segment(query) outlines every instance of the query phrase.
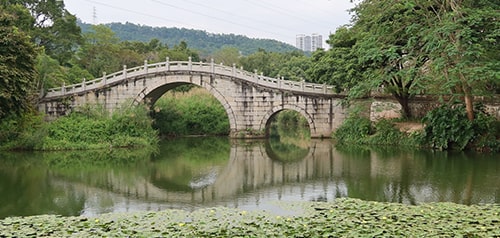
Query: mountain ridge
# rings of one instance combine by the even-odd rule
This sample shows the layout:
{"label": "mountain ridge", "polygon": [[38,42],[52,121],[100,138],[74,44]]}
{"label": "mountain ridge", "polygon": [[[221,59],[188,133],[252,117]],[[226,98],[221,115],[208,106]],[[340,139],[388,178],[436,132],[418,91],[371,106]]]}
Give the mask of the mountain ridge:
{"label": "mountain ridge", "polygon": [[[251,38],[243,35],[229,34],[212,33],[202,30],[172,27],[154,27],[127,22],[125,23],[108,23],[104,25],[109,27],[121,41],[135,41],[148,42],[152,39],[156,38],[169,47],[173,47],[174,45],[178,45],[181,41],[185,41],[190,48],[198,50],[201,55],[210,55],[219,50],[225,47],[234,47],[238,49],[242,55],[249,55],[262,49],[269,52],[278,52],[280,53],[298,51],[299,49],[289,44],[271,39],[267,39]],[[84,33],[90,31],[92,24],[77,22]]]}

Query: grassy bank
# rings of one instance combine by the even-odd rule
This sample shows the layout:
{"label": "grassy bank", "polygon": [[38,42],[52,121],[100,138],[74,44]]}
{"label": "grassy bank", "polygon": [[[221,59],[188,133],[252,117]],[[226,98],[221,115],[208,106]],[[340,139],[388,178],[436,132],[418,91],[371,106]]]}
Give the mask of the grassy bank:
{"label": "grassy bank", "polygon": [[349,116],[333,134],[333,138],[340,144],[355,145],[374,145],[397,146],[418,147],[442,150],[473,150],[496,153],[500,151],[500,122],[493,116],[488,114],[482,106],[478,105],[474,121],[468,120],[463,104],[451,105],[446,104],[432,110],[425,117],[420,120],[424,130],[408,131],[401,130],[396,124],[404,124],[404,121],[384,119],[373,123],[368,117],[361,115],[359,108],[355,108]]}
{"label": "grassy bank", "polygon": [[145,147],[156,145],[158,141],[157,131],[152,128],[152,120],[149,116],[149,109],[142,106],[128,106],[124,105],[121,109],[115,111],[111,114],[102,108],[98,107],[82,107],[68,115],[51,122],[47,122],[43,120],[43,115],[39,115],[34,113],[24,115],[20,118],[15,118],[0,122],[0,150],[40,150],[44,151],[63,150],[89,150],[104,149],[124,147]]}
{"label": "grassy bank", "polygon": [[49,215],[20,218],[16,217],[0,220],[0,237],[38,237],[42,236],[59,237],[71,236],[76,237],[180,237],[423,237],[500,237],[500,208],[499,204],[469,206],[447,203],[433,203],[414,206],[400,204],[360,201],[362,200],[343,198],[329,203],[303,202],[278,204],[294,215],[280,216],[264,212],[247,212],[242,210],[223,208],[203,209],[192,212],[173,210],[127,214],[107,214],[92,218],[80,217],[65,217]]}

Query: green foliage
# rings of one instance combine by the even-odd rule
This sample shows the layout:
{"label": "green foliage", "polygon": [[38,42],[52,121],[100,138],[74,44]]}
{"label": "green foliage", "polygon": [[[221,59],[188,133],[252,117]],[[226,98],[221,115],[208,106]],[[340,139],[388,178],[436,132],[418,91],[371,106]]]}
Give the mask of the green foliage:
{"label": "green foliage", "polygon": [[365,117],[363,117],[358,114],[353,114],[348,117],[343,123],[334,133],[334,137],[338,143],[343,144],[365,144],[366,138],[372,133],[371,123],[369,119]]}
{"label": "green foliage", "polygon": [[128,67],[136,67],[144,64],[144,60],[148,60],[149,63],[165,61],[167,57],[172,61],[181,60],[188,60],[189,56],[194,61],[199,61],[200,59],[198,54],[188,47],[187,43],[183,41],[176,45],[171,49],[164,45],[157,39],[153,39],[146,43],[135,41],[120,41],[115,32],[105,25],[93,25],[92,28],[84,33],[85,42],[79,50],[77,63],[81,68],[86,70],[91,73],[94,77],[101,77],[103,73],[113,73],[122,69],[124,64]]}
{"label": "green foliage", "polygon": [[355,46],[357,35],[353,29],[345,27],[341,27],[336,30],[334,34],[330,35],[328,42],[331,48],[327,51],[319,50],[313,53],[311,60],[311,65],[307,70],[308,77],[315,83],[325,83],[334,86],[336,91],[339,92],[349,89],[357,84],[362,77],[363,68],[358,59],[353,47]]}
{"label": "green foliage", "polygon": [[111,29],[102,25],[97,25],[92,27],[93,31],[87,32],[84,35],[85,42],[80,49],[78,53],[78,63],[95,77],[100,77],[105,72],[110,73],[118,71],[122,69],[122,66],[120,56],[119,40]]}
{"label": "green foliage", "polygon": [[498,215],[500,208],[495,204],[485,204],[468,206],[450,203],[434,203],[411,206],[397,203],[386,203],[347,198],[341,198],[331,202],[286,203],[280,203],[278,207],[284,207],[294,215],[278,216],[270,212],[253,211],[249,212],[239,209],[221,207],[206,209],[196,209],[192,212],[179,210],[166,210],[158,212],[122,213],[107,214],[92,218],[77,216],[67,217],[51,215],[24,217],[9,217],[0,221],[0,236],[10,237],[15,236],[34,236],[39,237],[54,236],[59,237],[77,234],[78,236],[119,237],[137,236],[142,237],[331,237],[411,237],[419,236],[426,237],[440,236],[445,237],[498,237]]}
{"label": "green foliage", "polygon": [[30,37],[16,26],[16,20],[17,16],[12,15],[0,4],[0,120],[10,115],[18,115],[30,108],[30,95],[32,95],[35,84],[33,80],[36,74],[35,69],[36,48],[30,41]]}
{"label": "green foliage", "polygon": [[367,144],[376,145],[401,145],[412,146],[418,144],[416,136],[412,135],[408,135],[402,132],[397,128],[393,125],[392,121],[383,119],[379,121],[375,124],[375,133],[371,136],[367,138]]}
{"label": "green foliage", "polygon": [[293,128],[294,127],[307,127],[309,126],[306,118],[299,113],[299,112],[292,110],[284,110],[279,112],[276,116],[276,120],[279,125],[283,125],[284,126]]}
{"label": "green foliage", "polygon": [[456,105],[443,105],[429,112],[422,120],[426,125],[424,133],[421,138],[421,143],[430,147],[441,150],[454,149],[463,150],[469,147],[476,147],[481,150],[486,150],[499,151],[500,147],[498,128],[498,123],[494,117],[488,115],[482,111],[476,111],[477,118],[473,121],[468,120],[463,105],[460,104]]}
{"label": "green foliage", "polygon": [[373,125],[369,119],[360,115],[359,112],[354,111],[333,134],[338,143],[344,145],[381,145],[404,146],[414,146],[418,145],[417,137],[418,133],[409,134],[402,132],[396,127],[392,121],[383,119]]}
{"label": "green foliage", "polygon": [[349,90],[349,99],[368,96],[375,90],[382,89],[396,98],[402,107],[402,116],[411,118],[411,111],[408,104],[410,99],[417,94],[445,94],[464,97],[469,120],[473,120],[473,96],[498,93],[500,75],[498,74],[500,49],[498,42],[499,37],[498,2],[493,0],[475,1],[464,0],[458,1],[445,0],[417,1],[413,0],[393,1],[386,0],[382,1],[362,0],[352,9],[353,21],[350,26],[340,27],[329,39],[330,49],[325,52],[319,51],[312,55],[312,66],[307,72],[315,82],[326,82],[335,86],[337,91]]}
{"label": "green foliage", "polygon": [[258,51],[240,59],[241,66],[248,71],[260,73],[266,76],[273,77],[282,77],[288,80],[300,81],[308,79],[306,72],[310,65],[310,59],[301,52],[295,51],[288,53],[269,52],[265,50],[261,49]]}
{"label": "green foliage", "polygon": [[21,26],[25,32],[29,32],[32,42],[45,49],[45,51],[51,58],[55,59],[65,65],[69,64],[78,46],[82,43],[82,39],[80,27],[76,23],[76,17],[68,12],[65,8],[63,1],[53,0],[44,1],[32,0],[5,0],[1,3],[14,13],[20,5],[32,15],[31,19],[24,18]]}
{"label": "green foliage", "polygon": [[116,111],[110,116],[102,112],[91,110],[87,113],[77,112],[73,113],[68,116],[62,117],[48,125],[47,130],[47,136],[44,142],[39,149],[46,150],[88,149],[98,149],[116,147],[143,147],[156,144],[158,139],[156,131],[152,129],[152,121],[149,117],[149,111],[140,105],[135,107],[124,107]]}
{"label": "green foliage", "polygon": [[240,53],[238,49],[234,47],[229,47],[225,46],[219,50],[215,51],[212,56],[212,59],[213,57],[215,63],[218,64],[222,63],[224,65],[230,66],[233,64],[240,65],[239,63]]}
{"label": "green foliage", "polygon": [[[260,49],[276,52],[287,52],[296,51],[295,47],[275,40],[261,39],[252,39],[242,35],[226,34],[213,34],[205,31],[197,30],[175,28],[157,27],[142,26],[131,23],[113,23],[107,24],[122,41],[134,41],[147,42],[154,38],[158,39],[165,44],[171,47],[179,44],[184,41],[199,52],[204,56],[208,56],[213,54],[223,48],[228,47],[237,48],[244,55],[249,55],[256,52]],[[79,23],[84,33],[92,27],[88,24],[80,23]]]}
{"label": "green foliage", "polygon": [[45,89],[56,87],[60,87],[64,84],[66,80],[66,76],[64,71],[64,67],[60,66],[59,62],[46,54],[44,53],[38,55],[37,60],[36,69],[38,73],[38,81],[43,85],[39,86]]}
{"label": "green foliage", "polygon": [[155,105],[155,111],[153,116],[155,120],[154,126],[158,129],[161,135],[171,136],[186,135],[227,135],[229,132],[229,122],[227,114],[225,110],[218,100],[207,92],[199,88],[194,88],[186,93],[177,93],[179,92],[168,93],[157,101]]}
{"label": "green foliage", "polygon": [[42,116],[31,113],[24,113],[19,116],[12,115],[1,120],[0,123],[0,150],[32,149],[34,149],[43,139],[46,133]]}
{"label": "green foliage", "polygon": [[2,131],[0,134],[0,141],[3,144],[0,149],[5,150],[21,149],[26,150],[76,150],[99,149],[107,149],[115,147],[147,147],[157,144],[158,140],[157,132],[152,127],[152,121],[149,117],[149,111],[144,107],[138,106],[136,107],[124,107],[114,112],[110,115],[106,112],[97,108],[84,108],[79,112],[74,112],[69,115],[48,123],[43,121],[41,116],[26,114],[21,118],[14,118],[2,121],[0,125]]}

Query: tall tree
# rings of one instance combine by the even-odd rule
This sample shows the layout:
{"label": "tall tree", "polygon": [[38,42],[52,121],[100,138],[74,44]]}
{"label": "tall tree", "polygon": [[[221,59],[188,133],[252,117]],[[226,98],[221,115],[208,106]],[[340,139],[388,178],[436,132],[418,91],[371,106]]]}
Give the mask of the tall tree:
{"label": "tall tree", "polygon": [[355,49],[360,65],[363,69],[363,79],[352,89],[352,94],[366,93],[376,87],[383,87],[385,91],[392,94],[401,105],[403,117],[411,117],[411,112],[408,104],[411,97],[421,90],[420,84],[422,75],[420,69],[428,60],[427,55],[422,52],[422,45],[418,38],[422,25],[422,21],[414,10],[413,0],[393,1],[365,0],[354,8],[356,16],[353,28],[358,33]]}
{"label": "tall tree", "polygon": [[311,60],[311,67],[307,70],[308,78],[311,78],[314,83],[325,83],[334,86],[337,92],[340,92],[348,89],[355,85],[361,79],[362,66],[359,62],[354,47],[357,41],[356,34],[354,29],[344,26],[337,29],[333,35],[332,33],[327,41],[331,48],[327,51],[319,50],[313,53]]}
{"label": "tall tree", "polygon": [[[403,116],[411,116],[408,104],[409,99],[415,94],[424,93],[459,96],[463,98],[469,119],[473,121],[474,115],[473,100],[474,96],[497,92],[499,84],[500,53],[498,39],[500,39],[499,2],[492,0],[401,0],[397,1],[381,0],[361,0],[352,11],[354,14],[352,26],[346,29],[340,28],[330,38],[331,49],[326,53],[312,56],[315,66],[309,71],[317,75],[332,75],[325,79],[336,85],[353,86],[348,94],[354,97],[366,95],[375,88],[382,87],[396,98],[402,107]],[[357,76],[358,80],[351,80]],[[329,63],[331,67],[325,67]]]}
{"label": "tall tree", "polygon": [[0,6],[0,119],[12,114],[19,114],[28,108],[30,104],[28,96],[33,92],[34,87],[35,69],[36,47],[31,43],[28,35],[16,27],[16,17],[8,13],[4,7]]}
{"label": "tall tree", "polygon": [[29,27],[29,29],[25,29],[30,35],[33,42],[39,46],[43,46],[47,54],[51,57],[57,60],[64,65],[70,64],[70,61],[78,47],[82,42],[81,30],[76,23],[76,17],[67,11],[62,0],[46,0],[42,1],[36,0],[3,0],[2,5],[7,8],[12,9],[16,6],[21,5],[28,9],[34,19],[29,26],[24,25],[24,27]]}
{"label": "tall tree", "polygon": [[100,77],[104,72],[111,73],[118,71],[122,68],[122,63],[120,57],[120,49],[119,40],[111,29],[103,25],[92,26],[93,31],[88,32],[84,34],[85,42],[78,53],[79,63],[80,65],[95,77]]}
{"label": "tall tree", "polygon": [[431,63],[426,67],[429,74],[429,82],[440,87],[432,87],[440,93],[447,92],[452,95],[457,95],[463,98],[469,120],[475,119],[473,101],[475,95],[484,95],[498,92],[500,84],[500,32],[500,2],[495,0],[433,0],[431,1],[415,1],[414,8],[419,10],[420,18],[425,20],[426,26],[422,28],[421,35],[425,52],[431,57]]}
{"label": "tall tree", "polygon": [[239,60],[240,62],[240,56],[241,58],[240,52],[237,48],[233,47],[228,47],[226,46],[217,51],[213,53],[213,58],[216,64],[221,63],[225,65],[230,66],[233,64],[240,65]]}

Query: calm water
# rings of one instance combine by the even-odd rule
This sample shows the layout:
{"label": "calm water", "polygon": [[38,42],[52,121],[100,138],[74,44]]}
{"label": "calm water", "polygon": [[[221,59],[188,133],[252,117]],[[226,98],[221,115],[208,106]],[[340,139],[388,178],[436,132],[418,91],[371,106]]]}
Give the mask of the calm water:
{"label": "calm water", "polygon": [[160,210],[170,208],[192,210],[204,207],[225,206],[251,210],[256,209],[273,210],[275,201],[331,201],[339,197],[350,197],[368,200],[398,202],[411,204],[441,201],[469,204],[484,203],[500,203],[500,161],[497,154],[489,155],[401,150],[354,148],[337,148],[328,140],[306,140],[288,139],[265,141],[233,141],[226,138],[184,138],[162,142],[159,152],[121,150],[90,152],[26,153],[0,153],[0,217],[45,214],[78,215],[94,215],[102,213],[147,210]]}

